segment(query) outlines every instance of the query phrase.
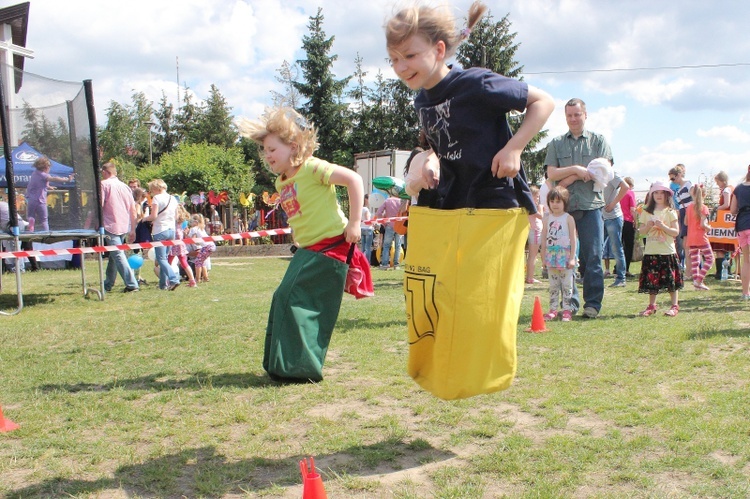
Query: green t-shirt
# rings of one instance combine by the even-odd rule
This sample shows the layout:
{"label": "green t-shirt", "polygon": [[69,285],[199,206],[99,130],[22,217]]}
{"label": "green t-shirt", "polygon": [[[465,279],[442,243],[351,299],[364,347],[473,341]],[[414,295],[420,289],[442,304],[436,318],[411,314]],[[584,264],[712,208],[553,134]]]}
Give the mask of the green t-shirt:
{"label": "green t-shirt", "polygon": [[[613,161],[611,150],[605,138],[599,134],[585,130],[580,137],[574,138],[572,134],[568,132],[554,139],[548,144],[546,152],[545,163],[548,167],[564,167],[578,165],[585,167],[594,159],[601,157]],[[604,207],[605,203],[602,193],[594,191],[594,181],[584,182],[578,179],[566,188],[570,193],[568,212],[579,210],[588,211]]]}
{"label": "green t-shirt", "polygon": [[327,238],[337,236],[343,233],[348,221],[338,203],[335,192],[335,187],[329,181],[335,165],[312,156],[304,163],[293,177],[282,180],[280,175],[274,183],[280,195],[280,202],[281,206],[288,216],[288,222],[293,231],[294,240],[301,247],[307,247]]}

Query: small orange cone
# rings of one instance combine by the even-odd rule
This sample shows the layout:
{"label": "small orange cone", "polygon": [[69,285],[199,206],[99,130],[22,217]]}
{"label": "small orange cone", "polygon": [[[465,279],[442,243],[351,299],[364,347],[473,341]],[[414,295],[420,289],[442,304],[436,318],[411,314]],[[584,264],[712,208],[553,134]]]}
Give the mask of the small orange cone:
{"label": "small orange cone", "polygon": [[314,460],[311,456],[309,459],[309,467],[306,459],[299,462],[303,481],[303,499],[327,499],[327,494],[326,494],[321,475],[316,472],[315,467]]}
{"label": "small orange cone", "polygon": [[2,410],[2,407],[0,407],[0,432],[8,432],[19,428],[20,426],[10,420],[4,418]]}
{"label": "small orange cone", "polygon": [[539,333],[547,331],[543,313],[541,303],[539,296],[536,296],[534,304],[531,324],[530,328],[526,329],[527,332]]}

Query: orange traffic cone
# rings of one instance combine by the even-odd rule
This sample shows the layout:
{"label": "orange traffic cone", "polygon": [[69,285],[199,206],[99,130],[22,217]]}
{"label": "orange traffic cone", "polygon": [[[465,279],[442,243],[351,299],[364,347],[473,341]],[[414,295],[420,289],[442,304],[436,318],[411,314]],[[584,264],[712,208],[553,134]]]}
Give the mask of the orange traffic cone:
{"label": "orange traffic cone", "polygon": [[2,410],[2,407],[0,407],[0,432],[8,432],[19,428],[20,426],[10,420],[4,418]]}
{"label": "orange traffic cone", "polygon": [[309,461],[309,469],[308,466],[307,460],[300,461],[300,465],[303,482],[303,499],[327,499],[327,494],[326,494],[321,475],[316,472],[314,463],[314,459],[310,456]]}
{"label": "orange traffic cone", "polygon": [[539,296],[536,296],[534,304],[531,324],[530,328],[526,329],[527,332],[531,332],[538,333],[547,331],[543,313],[541,303]]}

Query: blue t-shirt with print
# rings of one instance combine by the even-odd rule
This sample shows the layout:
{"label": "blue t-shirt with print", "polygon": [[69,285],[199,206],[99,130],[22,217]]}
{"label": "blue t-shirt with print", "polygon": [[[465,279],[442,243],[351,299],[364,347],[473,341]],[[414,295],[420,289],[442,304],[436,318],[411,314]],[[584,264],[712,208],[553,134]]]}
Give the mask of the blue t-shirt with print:
{"label": "blue t-shirt with print", "polygon": [[512,135],[506,116],[511,110],[522,111],[526,108],[528,87],[526,83],[499,75],[488,70],[479,68],[463,69],[452,67],[448,75],[433,88],[421,90],[414,102],[422,128],[426,133],[429,144],[440,160],[440,179],[437,189],[437,198],[432,207],[443,209],[474,208],[507,208],[524,207],[531,213],[537,212],[529,189],[524,169],[513,179],[493,177],[491,170],[493,157],[507,144]]}

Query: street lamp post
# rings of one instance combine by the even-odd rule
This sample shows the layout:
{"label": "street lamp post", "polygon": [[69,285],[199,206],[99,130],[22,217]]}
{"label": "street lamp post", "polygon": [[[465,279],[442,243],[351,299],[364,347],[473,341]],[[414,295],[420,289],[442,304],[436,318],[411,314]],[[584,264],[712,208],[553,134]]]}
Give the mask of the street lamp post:
{"label": "street lamp post", "polygon": [[149,155],[150,165],[154,164],[153,163],[152,137],[152,127],[157,123],[150,121],[147,122],[143,122],[145,123],[143,124],[148,126],[149,140]]}

